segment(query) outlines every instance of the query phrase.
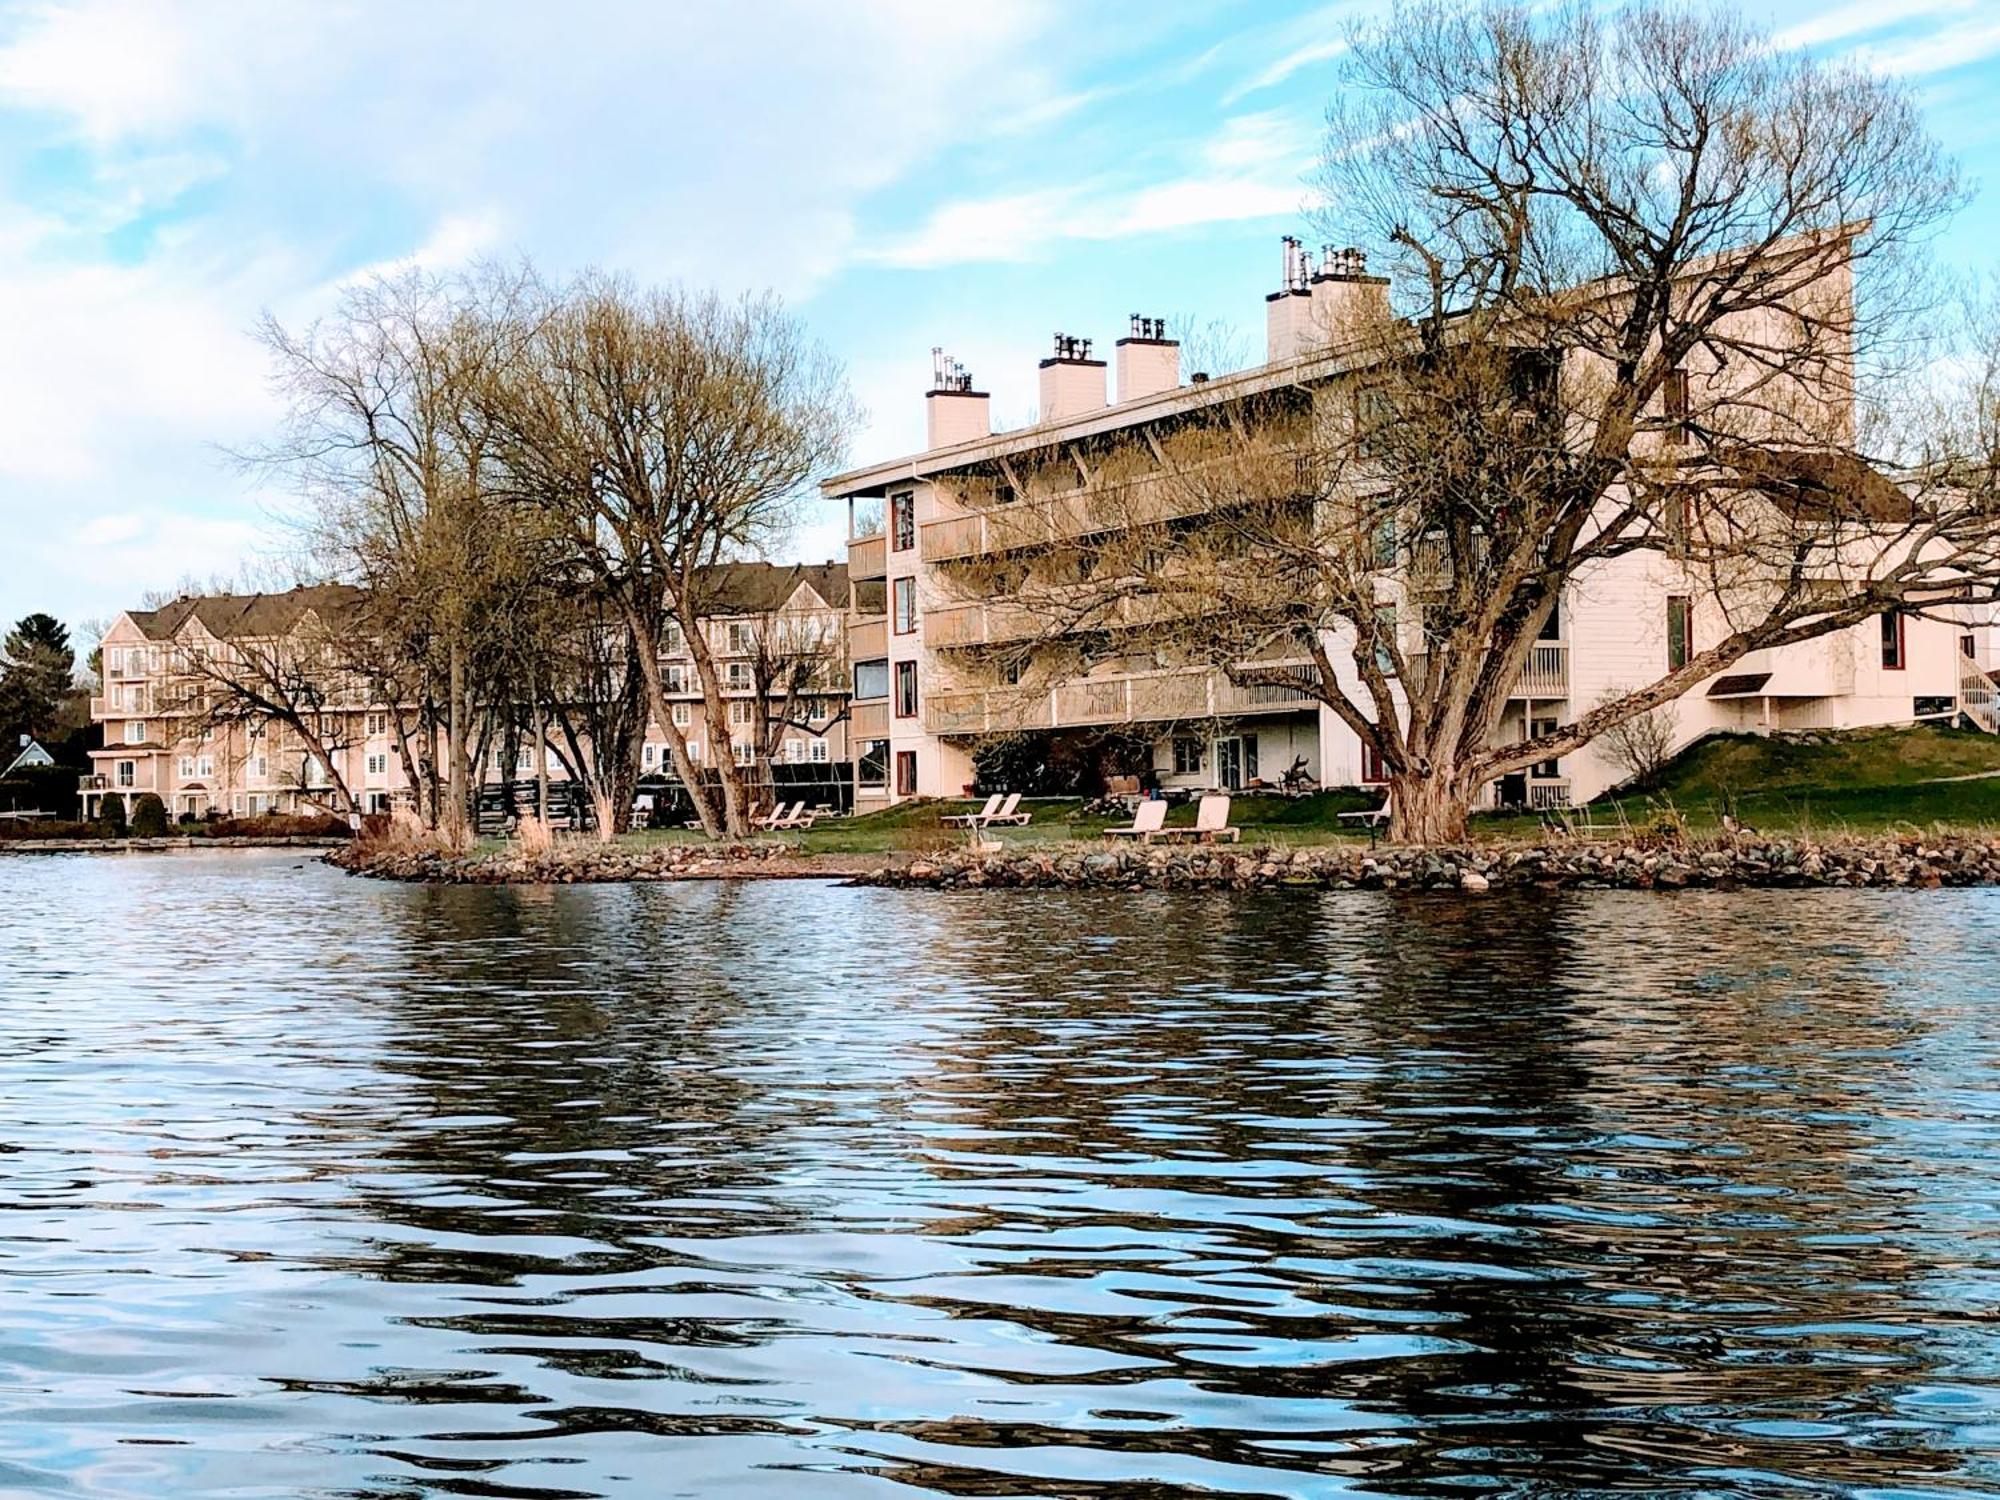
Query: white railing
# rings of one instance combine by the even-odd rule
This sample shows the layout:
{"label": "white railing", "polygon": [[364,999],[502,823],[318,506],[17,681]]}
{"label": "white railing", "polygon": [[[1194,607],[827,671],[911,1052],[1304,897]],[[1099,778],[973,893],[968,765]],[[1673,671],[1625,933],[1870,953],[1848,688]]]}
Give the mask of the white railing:
{"label": "white railing", "polygon": [[1973,661],[1962,657],[1960,662],[1959,689],[1961,707],[1966,716],[1985,732],[2000,734],[2000,685]]}
{"label": "white railing", "polygon": [[1530,655],[1510,694],[1517,698],[1566,698],[1568,694],[1568,648],[1566,643],[1538,642],[1532,646]]}
{"label": "white railing", "polygon": [[[1316,701],[1302,679],[1297,682],[1238,685],[1218,671],[1177,670],[1075,680],[1049,689],[1004,688],[931,693],[922,714],[928,731],[940,734],[971,734],[1025,729],[1080,727],[1122,723],[1186,721],[1307,707]],[[1285,667],[1296,679],[1311,668]]]}
{"label": "white railing", "polygon": [[1528,785],[1528,804],[1531,809],[1543,811],[1570,806],[1571,784],[1567,778],[1544,778],[1539,780],[1531,779]]}

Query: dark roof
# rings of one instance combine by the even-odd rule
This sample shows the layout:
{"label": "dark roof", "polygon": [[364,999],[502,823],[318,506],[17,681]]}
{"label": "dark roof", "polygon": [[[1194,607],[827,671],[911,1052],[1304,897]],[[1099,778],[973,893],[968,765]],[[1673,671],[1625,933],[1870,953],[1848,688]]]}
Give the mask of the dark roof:
{"label": "dark roof", "polygon": [[328,622],[357,610],[367,597],[364,589],[342,584],[300,586],[281,593],[231,594],[185,597],[154,610],[129,611],[129,617],[148,639],[165,640],[174,638],[191,617],[198,620],[214,637],[259,639],[281,636],[296,628],[309,612]]}
{"label": "dark roof", "polygon": [[786,604],[801,584],[809,585],[830,607],[844,608],[847,602],[848,572],[845,564],[829,562],[822,564],[776,564],[761,562],[735,562],[715,565],[704,570],[704,591],[709,601],[708,614],[763,614],[778,610]]}

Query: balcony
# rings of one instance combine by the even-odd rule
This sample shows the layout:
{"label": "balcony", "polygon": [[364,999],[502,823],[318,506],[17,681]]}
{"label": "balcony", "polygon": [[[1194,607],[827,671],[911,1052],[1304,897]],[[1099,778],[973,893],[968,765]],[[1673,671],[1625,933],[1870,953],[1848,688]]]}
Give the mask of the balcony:
{"label": "balcony", "polygon": [[1001,688],[932,693],[924,708],[925,727],[932,733],[952,735],[1044,728],[1063,728],[1221,718],[1268,712],[1291,712],[1312,707],[1317,701],[1303,684],[1237,685],[1217,671],[1185,669],[1076,680],[1048,689]]}
{"label": "balcony", "polygon": [[1050,612],[1008,601],[956,604],[924,611],[923,626],[925,645],[935,649],[962,648],[1028,640],[1047,635],[1059,624],[1061,634],[1140,628],[1172,617],[1186,609],[1178,601],[1155,597],[1121,597],[1070,622],[1052,621]]}
{"label": "balcony", "polygon": [[86,774],[79,778],[79,791],[83,793],[111,790],[110,778],[101,774]]}
{"label": "balcony", "polygon": [[1098,532],[1190,516],[1212,508],[1215,500],[1200,487],[1157,475],[1113,485],[1095,486],[1043,499],[1023,500],[928,523],[919,528],[921,556],[925,562],[958,561],[998,552],[1038,547]]}
{"label": "balcony", "polygon": [[889,716],[887,699],[853,704],[850,711],[851,732],[849,737],[855,741],[887,739],[889,732]]}
{"label": "balcony", "polygon": [[885,618],[878,617],[871,620],[856,621],[850,624],[848,634],[848,656],[851,661],[866,661],[884,657],[887,651],[887,623]]}
{"label": "balcony", "polygon": [[1531,653],[1510,693],[1510,698],[1533,699],[1566,699],[1568,695],[1568,645],[1561,642],[1537,642],[1531,649]]}
{"label": "balcony", "polygon": [[879,535],[851,540],[849,544],[849,576],[852,581],[879,579],[886,577],[886,536]]}

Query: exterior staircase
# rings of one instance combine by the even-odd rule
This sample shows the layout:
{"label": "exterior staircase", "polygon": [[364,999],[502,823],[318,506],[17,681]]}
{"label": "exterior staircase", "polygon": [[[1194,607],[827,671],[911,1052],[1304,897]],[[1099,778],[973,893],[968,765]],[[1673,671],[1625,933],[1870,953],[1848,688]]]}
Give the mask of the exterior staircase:
{"label": "exterior staircase", "polygon": [[1960,679],[1959,692],[1961,711],[1974,725],[1988,733],[2000,734],[2000,684],[1968,657],[1960,660]]}

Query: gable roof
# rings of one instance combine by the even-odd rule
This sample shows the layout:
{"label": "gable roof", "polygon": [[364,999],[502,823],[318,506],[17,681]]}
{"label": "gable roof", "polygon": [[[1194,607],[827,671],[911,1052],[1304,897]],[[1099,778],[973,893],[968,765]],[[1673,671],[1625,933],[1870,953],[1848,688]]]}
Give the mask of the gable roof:
{"label": "gable roof", "polygon": [[19,753],[0,773],[0,777],[12,775],[15,771],[30,766],[47,766],[55,764],[54,757],[33,739],[27,739]]}
{"label": "gable roof", "polygon": [[275,638],[294,630],[309,613],[328,621],[357,611],[367,597],[365,590],[342,584],[305,585],[280,593],[228,594],[184,597],[154,610],[127,611],[127,617],[150,640],[171,641],[192,618],[218,640]]}
{"label": "gable roof", "polygon": [[839,610],[847,605],[848,571],[844,563],[804,564],[777,564],[762,562],[733,562],[714,565],[703,570],[709,614],[766,614],[782,609],[802,585],[810,587],[826,605]]}

